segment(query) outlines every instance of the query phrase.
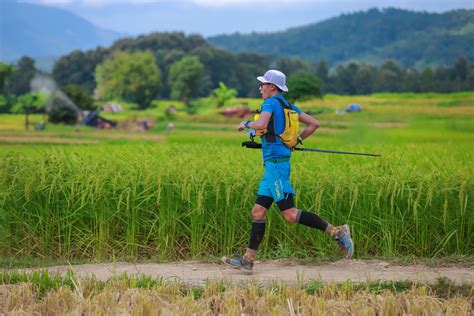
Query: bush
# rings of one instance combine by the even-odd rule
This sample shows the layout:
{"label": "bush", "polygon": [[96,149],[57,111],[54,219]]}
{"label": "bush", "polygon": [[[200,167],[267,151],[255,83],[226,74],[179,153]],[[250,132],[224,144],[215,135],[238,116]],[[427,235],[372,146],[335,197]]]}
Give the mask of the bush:
{"label": "bush", "polygon": [[219,82],[219,87],[213,90],[212,93],[215,97],[217,101],[217,107],[220,108],[224,106],[227,103],[235,98],[237,94],[237,90],[235,89],[228,88],[223,82]]}
{"label": "bush", "polygon": [[93,98],[90,96],[84,88],[76,84],[68,84],[62,88],[62,90],[67,96],[75,105],[83,110],[92,110],[96,109]]}
{"label": "bush", "polygon": [[76,124],[78,116],[77,110],[71,105],[63,98],[59,96],[53,96],[48,103],[47,109],[48,115],[48,121],[52,123],[61,123],[69,125],[73,125]]}
{"label": "bush", "polygon": [[186,108],[186,113],[192,115],[197,114],[198,110],[199,106],[200,108],[201,102],[198,100],[194,100],[196,101],[192,101],[188,102],[188,106]]}

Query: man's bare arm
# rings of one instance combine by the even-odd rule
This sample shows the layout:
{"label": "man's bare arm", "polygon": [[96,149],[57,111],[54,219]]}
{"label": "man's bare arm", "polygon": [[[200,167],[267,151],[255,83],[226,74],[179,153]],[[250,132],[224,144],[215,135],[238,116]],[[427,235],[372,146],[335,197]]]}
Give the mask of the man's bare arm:
{"label": "man's bare arm", "polygon": [[[259,118],[257,120],[253,121],[252,121],[247,124],[248,128],[258,130],[262,130],[266,128],[270,120],[272,113],[266,111],[261,113]],[[238,129],[240,131],[244,130],[246,128],[245,125],[245,121],[239,124]]]}
{"label": "man's bare arm", "polygon": [[306,125],[302,132],[301,131],[300,136],[303,140],[304,139],[308,137],[312,134],[314,133],[314,131],[320,127],[320,123],[316,119],[309,115],[303,112],[299,115],[299,121],[305,124]]}

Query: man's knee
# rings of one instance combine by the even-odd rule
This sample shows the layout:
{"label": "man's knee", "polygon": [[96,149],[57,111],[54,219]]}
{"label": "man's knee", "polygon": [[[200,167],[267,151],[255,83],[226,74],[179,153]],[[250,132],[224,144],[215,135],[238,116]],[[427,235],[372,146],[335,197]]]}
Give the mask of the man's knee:
{"label": "man's knee", "polygon": [[255,204],[252,210],[252,218],[255,220],[264,220],[265,218],[266,210],[268,210],[264,207],[258,204]]}
{"label": "man's knee", "polygon": [[295,207],[289,209],[281,212],[286,221],[289,222],[293,223],[297,221],[298,211]]}

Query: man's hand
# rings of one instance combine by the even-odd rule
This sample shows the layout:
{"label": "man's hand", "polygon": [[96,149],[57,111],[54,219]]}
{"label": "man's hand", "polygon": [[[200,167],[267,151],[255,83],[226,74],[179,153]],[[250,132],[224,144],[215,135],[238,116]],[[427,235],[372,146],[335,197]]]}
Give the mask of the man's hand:
{"label": "man's hand", "polygon": [[246,125],[247,121],[243,121],[238,125],[237,129],[238,131],[242,131],[246,129],[245,123]]}
{"label": "man's hand", "polygon": [[298,145],[303,145],[302,139],[303,140],[301,136],[299,135],[297,138],[297,144],[296,142],[295,146],[294,146],[289,149],[293,152]]}

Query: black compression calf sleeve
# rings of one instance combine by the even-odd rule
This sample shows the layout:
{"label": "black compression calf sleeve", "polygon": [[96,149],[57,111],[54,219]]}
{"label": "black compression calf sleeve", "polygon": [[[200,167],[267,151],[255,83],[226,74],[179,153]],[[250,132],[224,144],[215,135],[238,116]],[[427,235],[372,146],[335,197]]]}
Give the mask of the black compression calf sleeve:
{"label": "black compression calf sleeve", "polygon": [[309,212],[304,211],[300,211],[297,218],[297,223],[314,228],[324,231],[325,231],[328,225],[328,223],[316,214]]}
{"label": "black compression calf sleeve", "polygon": [[256,251],[258,248],[264,236],[265,230],[265,220],[253,220],[252,224],[249,243],[248,248]]}

